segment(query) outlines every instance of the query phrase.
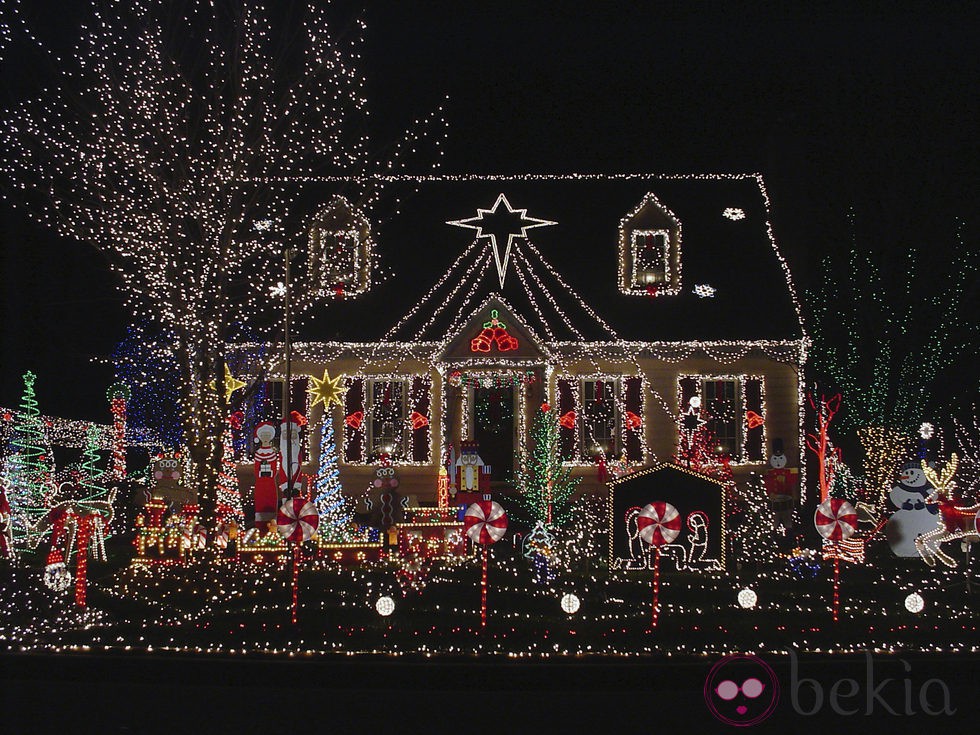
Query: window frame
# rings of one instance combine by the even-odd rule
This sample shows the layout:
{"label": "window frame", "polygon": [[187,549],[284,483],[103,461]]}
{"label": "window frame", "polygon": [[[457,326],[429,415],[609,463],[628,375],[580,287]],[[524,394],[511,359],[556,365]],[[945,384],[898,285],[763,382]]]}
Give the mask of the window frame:
{"label": "window frame", "polygon": [[593,451],[594,444],[590,446],[587,442],[592,440],[587,436],[586,415],[586,409],[587,401],[596,400],[586,398],[587,384],[595,385],[602,382],[606,386],[612,384],[613,397],[612,434],[610,438],[610,446],[605,452],[606,457],[619,456],[623,442],[622,431],[622,418],[620,408],[620,401],[624,399],[622,394],[623,386],[620,377],[593,377],[585,376],[579,378],[576,400],[576,408],[581,417],[578,423],[576,435],[578,461],[583,463],[591,461],[597,453]]}
{"label": "window frame", "polygon": [[[733,382],[737,385],[734,397],[736,415],[733,420],[737,438],[736,452],[731,455],[731,466],[737,466],[766,464],[765,451],[768,433],[768,409],[766,405],[766,375],[756,373],[738,373],[732,374],[710,373],[680,373],[676,377],[678,410],[680,416],[688,409],[683,399],[683,381],[690,379],[696,380],[698,387],[698,395],[702,401],[702,411],[708,412],[705,396],[705,383]],[[749,404],[747,385],[753,381],[758,383],[758,400],[763,420],[760,440],[762,445],[761,458],[753,459],[749,457],[750,449],[747,445],[750,430],[747,413]],[[680,447],[682,429],[679,418],[675,446]]]}
{"label": "window frame", "polygon": [[[372,465],[381,454],[388,454],[391,459],[402,464],[411,460],[411,436],[407,418],[409,394],[411,390],[411,378],[378,378],[367,376],[365,380],[365,410],[367,427],[365,433],[364,463]],[[375,415],[376,402],[375,397],[375,387],[386,384],[400,385],[400,416],[397,421],[400,435],[397,447],[398,451],[386,452],[382,450],[376,452],[376,445],[375,422],[379,420]]]}

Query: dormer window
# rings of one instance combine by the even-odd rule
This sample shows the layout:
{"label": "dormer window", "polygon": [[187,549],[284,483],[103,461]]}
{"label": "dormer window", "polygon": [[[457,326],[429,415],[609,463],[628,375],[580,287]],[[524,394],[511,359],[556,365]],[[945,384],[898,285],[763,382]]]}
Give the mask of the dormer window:
{"label": "dormer window", "polygon": [[350,205],[345,198],[338,196],[316,216],[310,228],[310,251],[312,280],[319,292],[324,295],[337,296],[351,296],[366,292],[370,286],[371,252],[370,225],[366,217]]}
{"label": "dormer window", "polygon": [[655,296],[679,294],[681,289],[681,224],[674,215],[651,192],[620,222],[619,253],[619,288],[624,294]]}

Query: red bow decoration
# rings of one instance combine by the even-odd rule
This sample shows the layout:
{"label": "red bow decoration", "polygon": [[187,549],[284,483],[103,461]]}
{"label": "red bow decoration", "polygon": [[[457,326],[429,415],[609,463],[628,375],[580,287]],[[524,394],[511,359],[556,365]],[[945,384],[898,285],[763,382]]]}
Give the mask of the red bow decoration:
{"label": "red bow decoration", "polygon": [[559,422],[561,426],[567,429],[574,429],[576,425],[576,412],[572,409],[560,417]]}
{"label": "red bow decoration", "polygon": [[633,412],[627,411],[625,415],[626,429],[639,429],[642,425],[642,418]]}
{"label": "red bow decoration", "polygon": [[227,420],[227,422],[234,430],[241,430],[245,416],[243,411],[239,410],[232,413]]}
{"label": "red bow decoration", "polygon": [[417,411],[413,411],[410,416],[411,424],[413,430],[417,430],[425,427],[429,425],[429,419]]}
{"label": "red bow decoration", "polygon": [[364,415],[363,411],[357,411],[345,417],[345,424],[354,429],[360,429]]}
{"label": "red bow decoration", "polygon": [[746,419],[748,428],[753,429],[761,426],[764,422],[763,417],[753,411],[749,410],[746,413]]}
{"label": "red bow decoration", "polygon": [[550,405],[546,402],[545,402],[541,404],[541,411],[546,412],[550,411]]}

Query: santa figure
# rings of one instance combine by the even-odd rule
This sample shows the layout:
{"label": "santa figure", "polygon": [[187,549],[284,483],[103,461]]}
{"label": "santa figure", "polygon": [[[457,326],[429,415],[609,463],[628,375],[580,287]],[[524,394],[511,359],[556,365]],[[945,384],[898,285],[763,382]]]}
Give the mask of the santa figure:
{"label": "santa figure", "polygon": [[279,489],[283,497],[288,497],[290,487],[295,493],[300,487],[301,454],[300,429],[307,421],[299,412],[293,411],[288,421],[282,421],[280,427],[280,456],[284,458],[289,457],[288,462],[284,459],[281,465],[288,465],[288,470],[291,476],[286,476],[287,466],[281,466],[277,474]]}
{"label": "santa figure", "polygon": [[261,532],[267,531],[274,520],[278,509],[278,491],[276,479],[281,474],[281,458],[279,449],[273,445],[276,432],[273,422],[264,421],[255,426],[254,439],[258,446],[254,454],[255,480],[255,527]]}
{"label": "santa figure", "polygon": [[765,475],[765,487],[774,517],[775,525],[787,529],[791,528],[793,524],[793,511],[799,483],[799,468],[786,468],[787,459],[784,453],[783,440],[778,438],[773,440],[773,452],[770,458],[770,468]]}

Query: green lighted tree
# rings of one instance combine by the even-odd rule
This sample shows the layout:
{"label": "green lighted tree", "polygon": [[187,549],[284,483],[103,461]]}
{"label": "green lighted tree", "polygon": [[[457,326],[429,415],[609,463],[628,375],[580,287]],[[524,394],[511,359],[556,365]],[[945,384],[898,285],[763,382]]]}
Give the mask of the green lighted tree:
{"label": "green lighted tree", "polygon": [[929,412],[949,412],[952,395],[940,388],[949,370],[970,352],[971,344],[958,335],[971,334],[975,308],[969,301],[975,299],[979,254],[965,243],[962,227],[957,228],[955,245],[946,256],[939,242],[929,248],[892,246],[884,254],[858,250],[854,212],[849,217],[852,236],[851,247],[845,264],[828,255],[822,263],[823,280],[806,294],[813,342],[810,367],[819,384],[841,392],[844,398],[836,426],[843,441],[858,440],[864,452],[863,469],[868,491],[882,500],[897,464],[910,448],[917,428]]}
{"label": "green lighted tree", "polygon": [[24,390],[19,411],[16,415],[11,441],[12,451],[5,464],[4,470],[8,499],[11,509],[12,533],[15,546],[22,548],[32,548],[36,540],[33,529],[41,518],[47,513],[54,499],[53,462],[39,413],[34,387],[36,376],[30,371],[23,375]]}
{"label": "green lighted tree", "polygon": [[531,446],[524,454],[524,459],[517,471],[518,502],[530,514],[533,521],[541,521],[550,528],[564,525],[570,517],[572,495],[581,478],[571,478],[570,468],[563,465],[560,450],[558,414],[544,403],[535,415],[530,437]]}

